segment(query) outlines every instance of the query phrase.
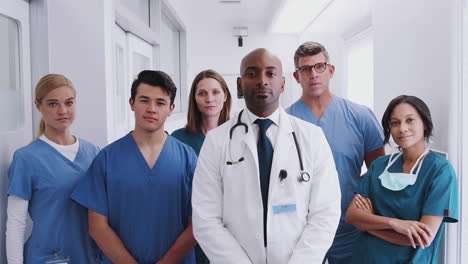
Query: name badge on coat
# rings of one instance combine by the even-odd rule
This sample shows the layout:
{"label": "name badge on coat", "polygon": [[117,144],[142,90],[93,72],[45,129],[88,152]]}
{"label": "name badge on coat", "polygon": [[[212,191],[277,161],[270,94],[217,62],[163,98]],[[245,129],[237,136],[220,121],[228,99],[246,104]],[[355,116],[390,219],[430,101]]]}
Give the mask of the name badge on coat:
{"label": "name badge on coat", "polygon": [[273,208],[273,212],[274,214],[278,214],[291,213],[296,211],[296,204],[285,204],[281,205],[277,205],[272,207]]}

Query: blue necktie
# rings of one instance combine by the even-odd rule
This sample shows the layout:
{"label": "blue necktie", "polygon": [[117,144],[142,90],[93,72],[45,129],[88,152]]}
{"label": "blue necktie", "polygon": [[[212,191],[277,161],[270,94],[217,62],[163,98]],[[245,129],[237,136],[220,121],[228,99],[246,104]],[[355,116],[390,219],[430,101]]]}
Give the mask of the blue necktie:
{"label": "blue necktie", "polygon": [[268,196],[270,175],[273,153],[273,149],[271,143],[266,135],[266,131],[272,123],[272,120],[268,119],[258,119],[254,121],[259,127],[258,139],[257,146],[257,151],[259,163],[260,184],[263,206],[263,215],[264,237],[264,244],[266,248],[267,242],[267,229],[266,229],[268,206]]}

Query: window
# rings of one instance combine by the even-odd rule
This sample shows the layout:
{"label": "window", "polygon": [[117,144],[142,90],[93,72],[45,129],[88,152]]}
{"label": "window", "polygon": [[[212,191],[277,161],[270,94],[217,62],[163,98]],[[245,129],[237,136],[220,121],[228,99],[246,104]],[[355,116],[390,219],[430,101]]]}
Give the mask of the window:
{"label": "window", "polygon": [[[130,85],[140,71],[145,70],[161,70],[168,74],[173,80],[178,89],[175,100],[176,107],[174,112],[179,112],[166,122],[166,127],[173,127],[184,119],[187,106],[188,89],[187,84],[187,64],[185,27],[168,1],[160,0],[151,1],[147,0],[116,0],[115,29],[113,34],[114,48],[113,55],[114,65],[114,95],[111,100],[108,115],[110,121],[108,134],[110,142],[124,135],[134,126],[134,116],[127,104],[130,96]],[[123,97],[126,103],[122,105]]]}
{"label": "window", "polygon": [[0,132],[11,131],[16,130],[22,127],[24,123],[24,111],[23,90],[20,79],[20,66],[19,43],[19,26],[17,22],[10,18],[0,15],[0,34],[2,37],[0,40],[0,110],[2,114],[2,122],[0,122]]}
{"label": "window", "polygon": [[132,61],[133,69],[132,71],[133,79],[136,79],[138,75],[141,71],[151,69],[151,59],[143,54],[140,53],[136,51],[133,51],[131,57],[132,57]]}
{"label": "window", "polygon": [[153,70],[153,46],[145,41],[130,33],[126,33],[117,25],[115,25],[113,34],[114,44],[114,49],[113,90],[113,98],[111,102],[113,111],[108,114],[108,118],[112,121],[112,128],[109,132],[109,141],[111,142],[127,134],[134,127],[134,116],[130,108],[128,101],[131,94],[131,84],[142,70]]}
{"label": "window", "polygon": [[178,29],[171,21],[166,14],[162,13],[161,34],[161,38],[163,41],[161,42],[160,51],[161,61],[160,59],[161,70],[168,74],[172,79],[178,89],[174,103],[175,103],[176,107],[175,112],[182,112],[181,105],[182,107],[181,96],[181,89],[180,66],[180,33]]}
{"label": "window", "polygon": [[114,73],[114,90],[113,111],[113,119],[115,126],[113,130],[113,135],[110,135],[111,140],[119,138],[123,136],[129,132],[129,107],[128,103],[129,93],[129,85],[127,85],[126,76],[126,69],[125,46],[118,42],[115,42],[114,50],[115,54]]}

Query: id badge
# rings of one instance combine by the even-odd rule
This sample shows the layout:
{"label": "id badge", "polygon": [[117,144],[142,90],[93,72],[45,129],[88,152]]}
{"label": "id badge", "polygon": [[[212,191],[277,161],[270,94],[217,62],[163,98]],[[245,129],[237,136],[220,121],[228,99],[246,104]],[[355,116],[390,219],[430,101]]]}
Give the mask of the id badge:
{"label": "id badge", "polygon": [[291,213],[296,211],[296,204],[285,204],[281,205],[273,206],[273,213],[276,214],[280,214]]}
{"label": "id badge", "polygon": [[52,259],[45,262],[45,264],[71,264],[70,258],[66,257],[67,258],[62,258],[57,256]]}

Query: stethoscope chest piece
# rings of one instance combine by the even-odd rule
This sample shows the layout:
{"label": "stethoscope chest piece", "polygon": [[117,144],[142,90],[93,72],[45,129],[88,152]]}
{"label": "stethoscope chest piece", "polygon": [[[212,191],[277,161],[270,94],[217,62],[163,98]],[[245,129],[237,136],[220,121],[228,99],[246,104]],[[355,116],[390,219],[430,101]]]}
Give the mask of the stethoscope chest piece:
{"label": "stethoscope chest piece", "polygon": [[301,182],[308,182],[310,181],[310,177],[309,173],[305,172],[306,171],[301,171],[298,176],[298,181]]}

